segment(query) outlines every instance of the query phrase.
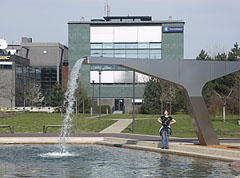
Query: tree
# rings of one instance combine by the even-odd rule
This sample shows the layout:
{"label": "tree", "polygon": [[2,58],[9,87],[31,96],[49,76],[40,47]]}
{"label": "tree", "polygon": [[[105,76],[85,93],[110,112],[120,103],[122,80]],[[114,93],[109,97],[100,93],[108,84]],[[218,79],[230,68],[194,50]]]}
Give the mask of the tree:
{"label": "tree", "polygon": [[162,89],[160,80],[157,80],[153,78],[151,78],[146,84],[143,96],[143,104],[141,105],[140,112],[146,114],[158,114],[160,113],[161,103],[161,97]]}
{"label": "tree", "polygon": [[90,99],[87,95],[87,91],[82,85],[80,81],[78,83],[78,87],[75,92],[76,104],[78,105],[75,105],[75,106],[77,110],[77,112],[83,112],[81,113],[90,112],[91,103]]}
{"label": "tree", "polygon": [[49,98],[49,102],[48,104],[53,107],[56,107],[61,108],[63,106],[65,97],[64,96],[65,90],[66,92],[66,87],[63,86],[57,82],[58,83],[55,83],[52,87],[51,91],[51,95],[47,98]]}
{"label": "tree", "polygon": [[[172,104],[173,102],[176,98],[176,87],[172,84],[169,82],[168,82],[161,80],[161,85],[162,89],[161,94],[161,113],[163,112],[163,108],[167,109],[168,108],[170,112],[171,115],[172,111]],[[170,106],[167,106],[168,105]]]}
{"label": "tree", "polygon": [[[203,90],[203,95],[208,107],[210,112],[215,114],[217,107],[221,106],[222,108],[223,117],[223,121],[225,121],[225,116],[227,103],[229,102],[233,103],[233,101],[237,101],[231,96],[234,93],[236,96],[236,88],[237,80],[239,83],[239,72],[237,73],[233,73],[215,80],[207,83],[204,87]],[[224,61],[235,61],[239,60],[240,56],[240,51],[237,43],[234,43],[234,49],[233,47],[227,55],[224,51],[223,53],[219,53],[211,60]],[[201,51],[197,58],[199,60],[209,60],[208,54],[203,50],[201,50]]]}
{"label": "tree", "polygon": [[0,89],[1,89],[0,93],[0,97],[4,98],[10,101],[11,105],[11,110],[13,106],[13,102],[15,98],[15,80],[13,74],[11,74],[12,72],[11,70],[11,73],[7,72],[2,74],[1,77],[6,80],[3,81],[5,82],[1,84]]}
{"label": "tree", "polygon": [[40,86],[37,84],[35,83],[37,82],[33,82],[28,89],[25,89],[25,100],[30,104],[28,105],[35,106],[40,103],[42,103],[42,102],[44,99],[45,98],[42,93],[41,90]]}
{"label": "tree", "polygon": [[211,60],[211,58],[207,53],[206,51],[202,49],[200,53],[196,58],[198,60]]}

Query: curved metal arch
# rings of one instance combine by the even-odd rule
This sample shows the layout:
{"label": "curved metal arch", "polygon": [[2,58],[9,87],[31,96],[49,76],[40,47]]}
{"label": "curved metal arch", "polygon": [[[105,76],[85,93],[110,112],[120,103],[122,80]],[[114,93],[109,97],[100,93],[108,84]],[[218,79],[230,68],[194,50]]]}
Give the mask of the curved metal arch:
{"label": "curved metal arch", "polygon": [[205,102],[202,96],[202,89],[205,84],[210,81],[229,74],[236,72],[240,70],[240,62],[232,61],[208,61],[186,60],[171,60],[149,59],[141,59],[119,58],[93,57],[89,57],[85,63],[91,64],[106,65],[116,65],[120,66],[148,75],[174,83],[181,87],[183,91],[189,113],[193,124],[195,129],[196,134],[201,145],[218,145],[219,143],[217,136],[213,128],[208,112]]}

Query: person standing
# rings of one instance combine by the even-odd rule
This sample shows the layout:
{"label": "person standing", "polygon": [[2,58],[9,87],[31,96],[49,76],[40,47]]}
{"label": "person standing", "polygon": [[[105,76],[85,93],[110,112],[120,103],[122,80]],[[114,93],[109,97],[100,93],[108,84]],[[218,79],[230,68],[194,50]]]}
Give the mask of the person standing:
{"label": "person standing", "polygon": [[171,135],[171,130],[170,125],[176,123],[176,120],[169,116],[169,111],[167,110],[164,111],[164,116],[159,117],[157,120],[160,124],[162,124],[161,128],[159,129],[159,133],[161,137],[162,135],[162,145],[161,143],[162,149],[168,149],[168,136]]}

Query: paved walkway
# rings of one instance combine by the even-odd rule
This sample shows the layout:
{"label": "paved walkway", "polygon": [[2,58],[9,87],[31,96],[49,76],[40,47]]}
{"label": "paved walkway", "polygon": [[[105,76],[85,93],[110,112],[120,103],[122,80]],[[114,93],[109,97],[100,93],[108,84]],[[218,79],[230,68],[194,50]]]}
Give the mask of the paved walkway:
{"label": "paved walkway", "polygon": [[132,119],[118,119],[117,122],[116,122],[108,127],[101,131],[100,133],[121,133],[127,126],[128,128],[129,123],[130,125],[132,121]]}

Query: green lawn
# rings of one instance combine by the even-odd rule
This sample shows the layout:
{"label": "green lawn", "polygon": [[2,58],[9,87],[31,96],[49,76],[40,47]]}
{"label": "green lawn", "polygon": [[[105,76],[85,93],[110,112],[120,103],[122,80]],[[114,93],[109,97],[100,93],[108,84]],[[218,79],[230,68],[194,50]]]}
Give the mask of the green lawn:
{"label": "green lawn", "polygon": [[[235,138],[240,138],[240,126],[236,124],[238,119],[239,121],[239,116],[235,115],[231,115],[233,116],[227,116],[226,121],[227,122],[223,122],[220,117],[216,117],[212,119],[214,128],[218,136],[224,138],[224,137]],[[172,136],[175,137],[196,137],[192,123],[188,115],[173,115],[172,117],[176,119],[177,122],[171,126],[173,132]],[[160,125],[157,121],[157,116],[153,119],[135,120],[135,134],[159,135],[158,132]],[[122,132],[125,133],[131,133],[132,131],[132,125],[130,125]]]}
{"label": "green lawn", "polygon": [[[27,113],[15,113],[11,116],[6,118],[0,118],[0,125],[14,125],[14,129],[15,133],[30,133],[37,132],[42,133],[43,129],[43,125],[61,125],[62,123],[63,117],[58,113],[51,113],[53,114],[45,113],[31,113],[25,112]],[[80,113],[77,120],[74,116],[73,123],[73,125],[76,133],[83,132],[98,132],[109,126],[115,122],[116,121],[105,119],[92,119],[84,118]],[[0,133],[9,133],[9,128],[0,128]],[[48,128],[48,132],[58,132],[60,128]],[[89,115],[84,115],[84,116],[88,116]]]}
{"label": "green lawn", "polygon": [[[50,114],[46,113],[31,113],[27,112],[25,113],[15,113],[11,116],[6,118],[0,118],[0,125],[14,125],[15,133],[42,133],[43,125],[61,125],[63,118],[60,113],[54,113]],[[109,115],[105,116],[101,119],[90,119],[85,117],[91,116],[88,114],[83,115],[79,114],[77,121],[75,117],[74,118],[72,124],[74,127],[76,133],[87,132],[98,132],[111,125],[116,121],[109,119],[132,119],[132,114],[116,115]],[[240,127],[236,121],[240,119],[238,115],[232,115],[226,117],[226,122],[222,122],[221,117],[216,117],[212,119],[214,127],[219,138],[220,137],[225,137],[240,138]],[[161,125],[157,121],[158,115],[152,115],[136,114],[135,129],[135,133],[137,134],[158,135],[158,131]],[[172,127],[173,133],[172,137],[196,137],[192,123],[188,115],[178,114],[180,115],[171,115],[178,121]],[[130,124],[122,133],[130,133],[133,131],[131,129],[132,125]],[[0,133],[9,133],[9,128],[0,128]],[[59,132],[59,128],[48,128],[48,132]]]}

